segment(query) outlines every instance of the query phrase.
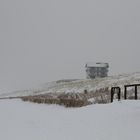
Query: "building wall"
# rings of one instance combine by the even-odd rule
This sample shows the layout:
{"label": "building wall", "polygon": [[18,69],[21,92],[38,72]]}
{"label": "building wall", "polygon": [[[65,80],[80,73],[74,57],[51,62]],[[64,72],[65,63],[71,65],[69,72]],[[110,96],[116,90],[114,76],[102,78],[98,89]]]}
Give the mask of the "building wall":
{"label": "building wall", "polygon": [[89,79],[93,79],[98,77],[102,78],[103,77],[107,77],[108,75],[108,68],[106,67],[86,67],[86,72],[88,80]]}

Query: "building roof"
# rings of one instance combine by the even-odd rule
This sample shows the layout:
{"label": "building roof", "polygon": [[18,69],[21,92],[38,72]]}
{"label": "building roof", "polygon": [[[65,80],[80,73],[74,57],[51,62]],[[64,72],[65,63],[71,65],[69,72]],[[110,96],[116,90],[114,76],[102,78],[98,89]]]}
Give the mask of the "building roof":
{"label": "building roof", "polygon": [[107,67],[108,69],[109,65],[108,63],[95,62],[97,63],[93,62],[88,62],[87,64],[86,62],[86,67]]}

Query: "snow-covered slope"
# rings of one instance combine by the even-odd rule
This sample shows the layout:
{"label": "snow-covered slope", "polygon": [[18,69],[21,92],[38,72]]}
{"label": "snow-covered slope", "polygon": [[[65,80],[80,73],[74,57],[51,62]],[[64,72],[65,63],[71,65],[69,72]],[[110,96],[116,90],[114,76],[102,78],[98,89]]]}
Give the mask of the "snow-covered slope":
{"label": "snow-covered slope", "polygon": [[57,92],[64,93],[83,93],[83,92],[85,89],[89,91],[94,91],[99,90],[99,89],[108,87],[111,88],[113,86],[118,86],[122,87],[126,84],[131,84],[140,83],[140,73],[134,73],[132,74],[125,74],[116,76],[112,76],[105,78],[98,78],[94,80],[88,80],[88,79],[72,81],[73,82],[67,82],[67,83],[65,82],[59,83],[47,88],[48,89],[44,92],[57,93]]}
{"label": "snow-covered slope", "polygon": [[140,101],[127,101],[117,102],[110,104],[93,105],[80,108],[66,108],[55,105],[43,105],[45,104],[40,105],[26,102],[22,102],[19,100],[0,100],[0,140],[93,140],[91,139],[98,140],[140,140],[140,134],[139,132],[140,128]]}
{"label": "snow-covered slope", "polygon": [[86,90],[89,92],[94,92],[101,89],[108,88],[110,89],[113,86],[120,86],[123,90],[123,86],[127,84],[135,84],[139,83],[140,85],[140,73],[139,72],[135,73],[129,74],[124,74],[120,75],[112,76],[105,78],[100,78],[92,80],[88,79],[78,80],[61,80],[53,82],[48,83],[41,86],[37,88],[28,90],[12,92],[13,93],[1,94],[0,97],[6,97],[13,96],[11,97],[18,96],[35,95],[51,93],[55,94],[59,94],[64,93],[62,94],[73,93],[83,93],[85,89]]}

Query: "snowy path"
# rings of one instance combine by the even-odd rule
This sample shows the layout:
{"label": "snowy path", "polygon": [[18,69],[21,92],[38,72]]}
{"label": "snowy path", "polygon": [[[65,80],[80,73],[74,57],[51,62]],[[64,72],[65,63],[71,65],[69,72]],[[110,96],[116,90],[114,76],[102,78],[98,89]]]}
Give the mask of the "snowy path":
{"label": "snowy path", "polygon": [[21,102],[23,101],[15,99],[13,100],[0,100],[0,139],[3,140],[92,140],[90,139],[99,140],[140,140],[140,101],[128,101],[116,102],[112,104],[98,104],[80,108],[66,108],[55,105],[41,105],[25,102]]}

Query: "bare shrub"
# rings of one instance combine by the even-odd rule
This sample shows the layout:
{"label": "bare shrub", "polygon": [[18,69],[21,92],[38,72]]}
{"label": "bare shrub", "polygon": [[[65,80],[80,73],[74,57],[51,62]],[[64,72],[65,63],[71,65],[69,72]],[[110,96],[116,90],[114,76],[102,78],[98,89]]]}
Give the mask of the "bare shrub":
{"label": "bare shrub", "polygon": [[[58,94],[46,94],[42,95],[30,96],[22,97],[23,102],[24,101],[28,101],[36,103],[42,103],[53,104],[57,104],[62,105],[66,107],[80,107],[88,105],[94,103],[106,103],[110,102],[110,94],[108,88],[102,88],[104,89],[100,89],[95,91],[91,91],[89,92],[85,90],[85,91],[82,92],[84,93],[63,93],[56,95]],[[87,100],[91,98],[94,98],[94,102],[91,102]]]}
{"label": "bare shrub", "polygon": [[39,103],[55,104],[63,105],[67,107],[81,107],[86,105],[89,104],[87,100],[81,98],[80,99],[78,95],[73,96],[74,94],[72,96],[66,95],[60,96],[56,98],[49,98],[46,96],[38,96],[40,95],[36,96],[30,96],[22,97],[23,102],[24,101],[28,101],[36,103],[37,103],[41,104]]}

